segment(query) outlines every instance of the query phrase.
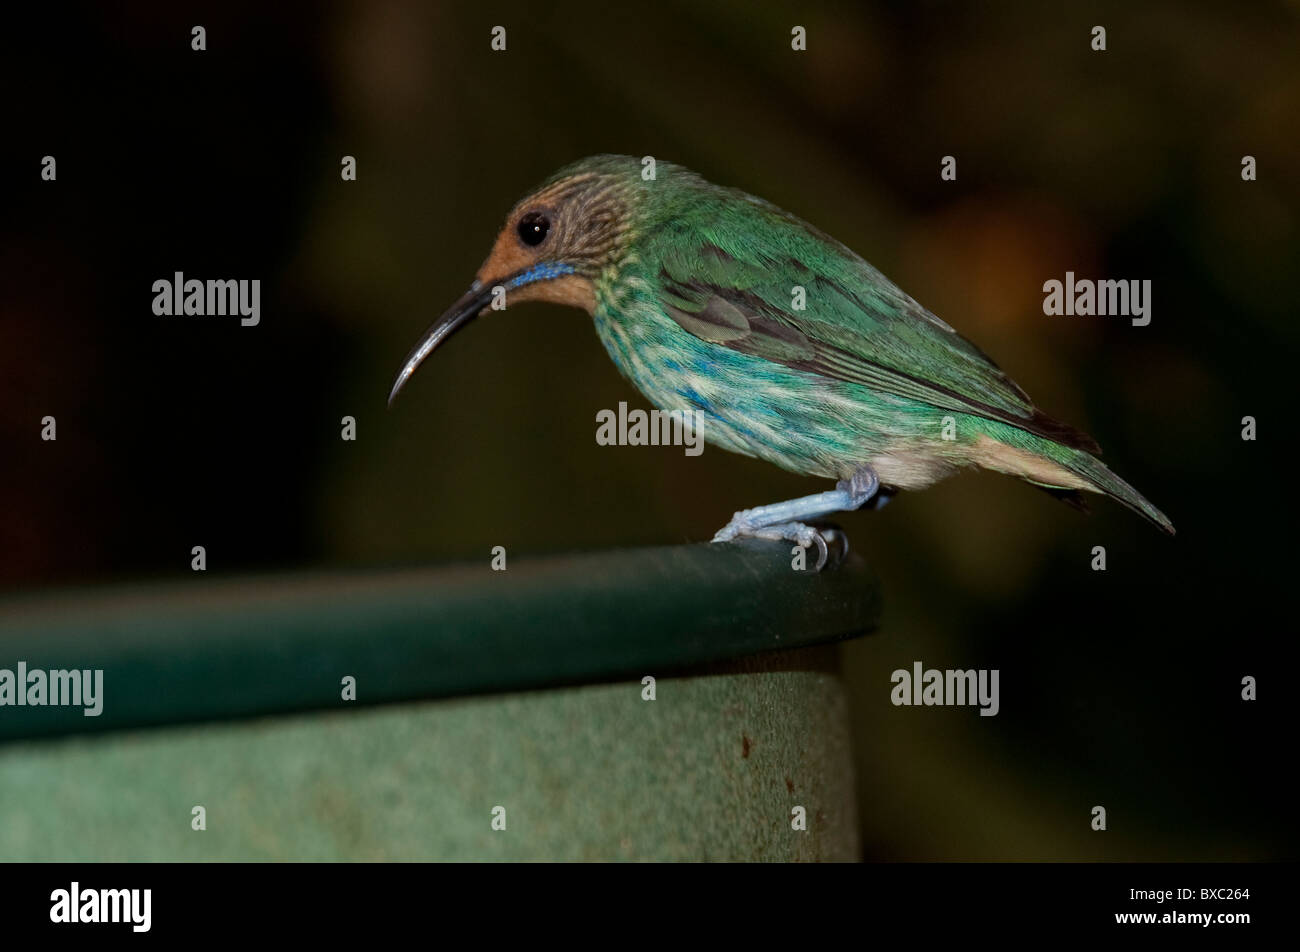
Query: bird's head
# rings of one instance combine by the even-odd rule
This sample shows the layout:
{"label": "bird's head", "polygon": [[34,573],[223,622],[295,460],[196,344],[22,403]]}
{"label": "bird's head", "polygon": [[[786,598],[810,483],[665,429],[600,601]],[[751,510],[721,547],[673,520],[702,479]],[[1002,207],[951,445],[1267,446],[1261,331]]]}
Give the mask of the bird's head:
{"label": "bird's head", "polygon": [[436,320],[410,353],[392,387],[389,403],[434,349],[498,300],[513,304],[537,299],[595,310],[595,281],[604,269],[617,263],[627,248],[632,207],[639,196],[640,160],[624,156],[595,156],[564,168],[513,207],[469,290]]}

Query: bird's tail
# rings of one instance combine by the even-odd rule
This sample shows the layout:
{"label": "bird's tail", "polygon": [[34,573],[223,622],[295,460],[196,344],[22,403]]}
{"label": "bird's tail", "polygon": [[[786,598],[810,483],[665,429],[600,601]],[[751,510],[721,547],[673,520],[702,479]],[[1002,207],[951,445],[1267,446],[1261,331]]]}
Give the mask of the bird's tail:
{"label": "bird's tail", "polygon": [[1118,476],[1096,457],[1084,450],[1075,450],[1067,457],[1057,459],[1061,464],[1096,487],[1098,491],[1116,500],[1148,520],[1172,536],[1176,532],[1170,520],[1134,488]]}

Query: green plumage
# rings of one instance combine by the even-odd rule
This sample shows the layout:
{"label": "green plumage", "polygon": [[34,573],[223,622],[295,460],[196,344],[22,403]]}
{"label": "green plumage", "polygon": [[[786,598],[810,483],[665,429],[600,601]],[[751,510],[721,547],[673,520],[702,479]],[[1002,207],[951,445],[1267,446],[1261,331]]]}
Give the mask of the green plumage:
{"label": "green plumage", "polygon": [[827,541],[805,522],[866,504],[878,490],[921,489],[964,467],[979,466],[1017,476],[1078,504],[1080,491],[1108,494],[1172,534],[1170,520],[1096,458],[1100,450],[1088,436],[1039,412],[1024,392],[983,353],[839,242],[770,203],[705,181],[686,169],[660,161],[648,177],[641,159],[596,155],[563,169],[515,206],[471,289],[438,320],[412,352],[393,386],[390,401],[434,348],[487,307],[496,288],[523,299],[549,300],[586,307],[612,360],[657,409],[698,413],[705,441],[800,473],[837,479],[837,490],[739,513],[714,541],[749,535],[818,545],[824,563]]}
{"label": "green plumage", "polygon": [[576,181],[616,199],[625,223],[605,264],[595,275],[597,329],[615,363],[660,409],[695,409],[705,415],[705,439],[801,473],[844,479],[863,464],[877,471],[884,486],[919,489],[965,465],[1002,470],[1072,497],[1080,490],[1107,493],[1172,533],[1168,519],[1096,458],[1099,449],[1088,436],[1041,413],[1019,387],[984,354],[845,246],[794,216],[758,198],[710,184],[684,168],[659,161],[654,180],[643,180],[638,159],[600,155],[561,170],[550,184]]}

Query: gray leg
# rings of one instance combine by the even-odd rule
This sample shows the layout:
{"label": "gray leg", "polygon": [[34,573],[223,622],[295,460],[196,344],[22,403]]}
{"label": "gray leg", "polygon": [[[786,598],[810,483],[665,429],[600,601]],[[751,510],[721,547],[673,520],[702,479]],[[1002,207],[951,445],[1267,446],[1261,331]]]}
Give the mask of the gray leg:
{"label": "gray leg", "polygon": [[877,492],[880,484],[876,475],[869,467],[863,466],[848,479],[839,481],[835,490],[737,512],[729,523],[715,534],[714,542],[728,541],[743,536],[794,542],[806,548],[815,544],[819,550],[818,571],[824,567],[827,557],[826,539],[816,530],[806,525],[804,521],[818,519],[836,512],[856,510],[866,504]]}

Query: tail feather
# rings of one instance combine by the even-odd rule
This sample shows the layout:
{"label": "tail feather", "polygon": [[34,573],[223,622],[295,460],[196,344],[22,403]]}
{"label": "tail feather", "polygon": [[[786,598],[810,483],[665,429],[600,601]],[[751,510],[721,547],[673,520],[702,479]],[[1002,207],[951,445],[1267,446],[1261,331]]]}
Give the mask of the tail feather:
{"label": "tail feather", "polygon": [[1102,455],[1102,449],[1093,438],[1079,429],[1048,416],[1038,409],[1033,408],[1033,418],[1023,427],[1030,432],[1059,444],[1096,456]]}
{"label": "tail feather", "polygon": [[1114,473],[1096,457],[1086,452],[1079,451],[1060,461],[1067,469],[1085,479],[1096,487],[1098,491],[1114,499],[1150,521],[1170,535],[1175,535],[1175,530],[1170,520],[1135,489]]}

